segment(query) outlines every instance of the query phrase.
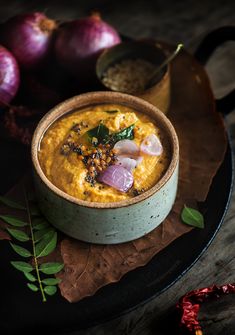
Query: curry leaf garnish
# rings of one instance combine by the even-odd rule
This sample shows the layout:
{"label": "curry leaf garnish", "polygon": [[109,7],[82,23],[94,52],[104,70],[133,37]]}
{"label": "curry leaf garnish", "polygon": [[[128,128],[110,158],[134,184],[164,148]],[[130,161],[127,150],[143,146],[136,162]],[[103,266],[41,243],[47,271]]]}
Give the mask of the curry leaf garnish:
{"label": "curry leaf garnish", "polygon": [[197,210],[186,206],[185,204],[184,207],[181,213],[181,218],[183,222],[191,226],[199,228],[204,228],[204,218],[202,214]]}
{"label": "curry leaf garnish", "polygon": [[37,292],[39,289],[36,285],[31,283],[27,283],[27,285],[32,291]]}
{"label": "curry leaf garnish", "polygon": [[22,210],[25,210],[26,208],[20,204],[19,204],[12,200],[4,196],[0,196],[0,202],[9,207]]}
{"label": "curry leaf garnish", "polygon": [[46,286],[44,289],[45,293],[51,296],[55,294],[57,290],[57,287],[55,286]]}
{"label": "curry leaf garnish", "polygon": [[117,113],[119,111],[117,110],[107,110],[106,113],[113,114]]}
{"label": "curry leaf garnish", "polygon": [[55,285],[61,282],[61,279],[57,278],[46,278],[48,279],[43,279],[42,282],[46,285],[50,286]]}
{"label": "curry leaf garnish", "polygon": [[39,270],[45,274],[55,274],[59,272],[63,269],[64,265],[62,263],[56,262],[51,262],[49,263],[44,263],[40,265]]}
{"label": "curry leaf garnish", "polygon": [[15,244],[11,243],[10,244],[15,252],[21,256],[26,258],[32,256],[31,252],[24,248]]}
{"label": "curry leaf garnish", "polygon": [[101,121],[98,126],[94,128],[87,131],[88,138],[90,141],[91,142],[93,138],[95,138],[99,141],[97,142],[100,143],[109,135],[109,130]]}
{"label": "curry leaf garnish", "polygon": [[32,225],[34,230],[40,230],[45,229],[49,227],[50,227],[50,226],[47,221],[44,218],[40,217],[36,217],[38,218],[34,218],[32,221]]}
{"label": "curry leaf garnish", "polygon": [[56,247],[57,239],[57,232],[55,231],[51,231],[50,233],[37,244],[36,243],[35,250],[36,256],[37,258],[49,255],[55,248]]}
{"label": "curry leaf garnish", "polygon": [[24,231],[16,229],[7,228],[7,230],[11,235],[12,236],[19,241],[24,242],[29,240],[29,237]]}
{"label": "curry leaf garnish", "polygon": [[6,229],[13,238],[21,242],[25,242],[30,241],[31,245],[30,249],[24,247],[20,245],[10,242],[12,249],[20,256],[26,258],[30,257],[33,259],[29,263],[22,261],[12,261],[11,263],[13,267],[22,272],[29,282],[27,284],[28,288],[35,292],[40,291],[42,296],[43,302],[47,300],[46,295],[51,295],[55,294],[57,290],[56,286],[61,280],[57,278],[41,278],[41,273],[50,275],[55,274],[62,270],[64,264],[58,262],[52,263],[45,263],[39,264],[38,258],[49,255],[56,247],[57,241],[57,232],[42,216],[36,204],[30,206],[28,197],[24,191],[25,197],[25,207],[16,203],[16,202],[4,197],[1,197],[0,202],[9,207],[19,209],[27,212],[27,220],[23,220],[17,217],[10,215],[0,215],[0,218],[5,222],[14,228],[7,227]]}
{"label": "curry leaf garnish", "polygon": [[[91,129],[86,133],[90,142],[93,143],[93,139],[95,139],[99,142],[96,144],[101,143],[107,144],[110,143],[114,144],[117,142],[124,139],[130,139],[130,140],[134,139],[134,132],[133,130],[135,126],[135,124],[130,125],[130,126],[123,129],[118,132],[109,134],[109,130],[101,121],[98,126],[92,129]],[[107,111],[107,112],[111,112],[110,111]],[[115,111],[111,111],[112,112],[114,112]]]}
{"label": "curry leaf garnish", "polygon": [[39,242],[42,238],[46,238],[46,236],[50,234],[52,232],[54,232],[54,229],[50,227],[49,227],[42,229],[35,232],[34,234],[35,242]]}
{"label": "curry leaf garnish", "polygon": [[11,263],[14,267],[20,271],[25,272],[23,273],[31,272],[33,269],[32,265],[28,264],[30,263],[19,261],[11,261]]}
{"label": "curry leaf garnish", "polygon": [[105,140],[105,143],[109,143],[110,142],[114,144],[119,141],[122,140],[126,139],[133,140],[134,138],[134,130],[135,124],[132,124],[132,125],[126,128],[125,128],[118,132],[110,134]]}
{"label": "curry leaf garnish", "polygon": [[34,275],[29,272],[24,272],[25,277],[30,281],[33,282],[37,281],[37,279]]}
{"label": "curry leaf garnish", "polygon": [[22,227],[27,226],[27,223],[18,218],[7,215],[0,215],[0,218],[6,222],[7,223],[13,226],[18,227]]}

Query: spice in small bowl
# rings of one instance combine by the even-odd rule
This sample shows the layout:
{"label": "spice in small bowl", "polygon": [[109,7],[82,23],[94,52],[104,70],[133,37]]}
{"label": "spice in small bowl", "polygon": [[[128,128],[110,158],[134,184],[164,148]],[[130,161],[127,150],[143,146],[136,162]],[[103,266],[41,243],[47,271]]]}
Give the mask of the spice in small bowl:
{"label": "spice in small bowl", "polygon": [[167,60],[168,52],[158,43],[154,41],[144,40],[140,41],[133,41],[123,42],[102,52],[97,61],[96,66],[96,75],[103,87],[109,90],[127,93],[141,98],[151,103],[160,109],[163,113],[167,113],[170,102],[170,76],[169,65],[167,64],[160,68],[160,70],[154,78],[151,77],[159,67]]}
{"label": "spice in small bowl", "polygon": [[138,58],[136,59],[130,59],[122,60],[121,62],[109,67],[105,73],[103,74],[102,81],[104,85],[114,91],[119,91],[128,93],[133,94],[144,91],[144,90],[151,75],[156,68],[156,65],[144,59]]}

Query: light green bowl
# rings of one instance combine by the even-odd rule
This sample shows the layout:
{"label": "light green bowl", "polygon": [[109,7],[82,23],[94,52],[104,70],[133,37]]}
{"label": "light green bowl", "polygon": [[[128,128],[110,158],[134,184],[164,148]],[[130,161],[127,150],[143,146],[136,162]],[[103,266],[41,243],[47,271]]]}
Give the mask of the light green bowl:
{"label": "light green bowl", "polygon": [[[93,92],[76,96],[62,103],[55,107],[45,115],[38,125],[35,131],[32,142],[32,159],[34,171],[34,180],[36,192],[40,208],[43,213],[50,223],[66,234],[72,237],[83,241],[102,244],[112,244],[130,241],[141,237],[156,228],[166,217],[169,213],[174,203],[176,195],[178,179],[179,151],[178,139],[175,131],[171,123],[163,113],[151,104],[139,98],[127,94],[112,92]],[[169,140],[171,147],[171,160],[167,171],[157,184],[147,191],[133,198],[117,202],[106,203],[90,202],[78,199],[71,196],[59,189],[49,181],[41,169],[38,158],[38,151],[40,146],[40,142],[45,132],[57,119],[74,110],[87,107],[91,105],[104,103],[121,104],[148,115],[158,124],[165,133]]]}

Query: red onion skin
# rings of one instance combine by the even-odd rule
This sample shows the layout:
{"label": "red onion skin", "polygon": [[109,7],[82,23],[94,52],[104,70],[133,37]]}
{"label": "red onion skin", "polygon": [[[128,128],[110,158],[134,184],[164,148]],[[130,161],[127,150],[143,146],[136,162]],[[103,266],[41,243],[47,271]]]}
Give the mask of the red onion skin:
{"label": "red onion skin", "polygon": [[91,15],[91,16],[69,22],[63,25],[58,31],[55,44],[55,52],[59,63],[64,67],[73,75],[80,76],[78,75],[87,76],[95,75],[95,62],[102,50],[117,44],[121,42],[121,39],[115,29],[105,22],[97,15]]}
{"label": "red onion skin", "polygon": [[15,96],[18,90],[20,82],[20,75],[19,68],[17,62],[14,57],[7,49],[2,46],[0,46],[0,107],[4,107],[10,103]]}
{"label": "red onion skin", "polygon": [[55,21],[49,19],[42,13],[36,12],[34,13],[22,14],[11,18],[3,24],[2,36],[1,37],[2,42],[13,54],[22,68],[29,70],[39,68],[48,58],[52,47],[53,37],[53,33],[56,27]]}

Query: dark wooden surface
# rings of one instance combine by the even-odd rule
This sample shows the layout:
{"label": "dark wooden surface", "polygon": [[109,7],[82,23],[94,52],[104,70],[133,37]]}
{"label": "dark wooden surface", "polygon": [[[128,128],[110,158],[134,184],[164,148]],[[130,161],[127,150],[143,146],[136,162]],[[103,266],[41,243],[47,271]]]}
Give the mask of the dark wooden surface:
{"label": "dark wooden surface", "polygon": [[[152,1],[142,0],[113,2],[109,0],[97,1],[72,0],[68,1],[53,0],[49,1],[27,1],[23,0],[5,1],[1,0],[0,5],[0,21],[10,16],[20,12],[36,10],[44,10],[49,16],[62,19],[76,18],[86,15],[92,10],[97,9],[102,13],[103,18],[115,26],[121,33],[134,37],[150,37],[162,39],[175,44],[182,41],[188,49],[193,52],[201,39],[207,32],[224,25],[235,25],[235,1],[218,0],[212,1],[172,1],[168,0]],[[209,248],[195,265],[179,281],[160,296],[143,306],[128,314],[110,322],[78,333],[82,335],[130,334],[134,335],[173,334],[174,322],[172,311],[178,299],[188,291],[213,284],[222,284],[235,282],[235,262],[235,192],[232,197],[231,205],[226,216],[225,221],[216,237]],[[215,95],[219,98],[235,86],[235,78],[234,74],[235,62],[235,42],[231,42],[218,49],[206,68],[210,78]],[[202,322],[207,330],[207,334],[222,335],[230,335],[235,334],[235,318],[234,314],[235,296],[219,301],[215,304],[206,304],[202,312]],[[235,148],[235,114],[231,113],[226,120],[227,126],[231,133],[233,144]]]}

